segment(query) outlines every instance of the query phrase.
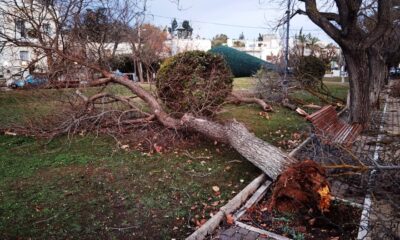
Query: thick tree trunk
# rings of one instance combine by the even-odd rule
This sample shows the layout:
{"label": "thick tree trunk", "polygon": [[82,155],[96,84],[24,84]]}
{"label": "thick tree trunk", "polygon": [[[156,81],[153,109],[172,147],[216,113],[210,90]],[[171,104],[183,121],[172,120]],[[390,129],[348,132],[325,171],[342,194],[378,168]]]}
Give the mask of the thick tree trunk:
{"label": "thick tree trunk", "polygon": [[371,107],[375,109],[379,109],[379,97],[382,89],[385,82],[386,69],[387,69],[384,59],[378,51],[378,50],[372,47],[368,51],[369,67],[370,73],[369,71],[370,83],[370,101]]}
{"label": "thick tree trunk", "polygon": [[368,123],[370,115],[370,79],[369,74],[368,59],[367,55],[365,51],[354,51],[350,53],[344,53],[349,73],[350,81],[350,121],[353,123],[359,123],[365,126]]}
{"label": "thick tree trunk", "polygon": [[282,171],[290,164],[296,162],[296,160],[290,157],[278,148],[273,146],[258,138],[253,134],[248,131],[244,125],[236,121],[233,121],[227,125],[223,125],[206,120],[193,117],[189,115],[185,115],[182,119],[182,122],[191,129],[201,133],[211,139],[221,142],[230,144],[235,150],[261,170],[274,181]]}
{"label": "thick tree trunk", "polygon": [[296,162],[296,160],[290,157],[285,153],[278,148],[273,146],[266,142],[258,138],[253,134],[248,131],[244,125],[238,122],[234,121],[229,124],[225,126],[227,138],[228,138],[230,145],[244,157],[251,162],[256,166],[261,169],[264,173],[272,179],[275,180],[286,167],[290,164]]}

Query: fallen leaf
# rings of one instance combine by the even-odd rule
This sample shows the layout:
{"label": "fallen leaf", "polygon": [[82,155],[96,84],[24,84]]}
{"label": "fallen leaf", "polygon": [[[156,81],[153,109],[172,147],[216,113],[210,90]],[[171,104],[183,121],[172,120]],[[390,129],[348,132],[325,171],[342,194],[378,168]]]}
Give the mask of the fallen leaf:
{"label": "fallen leaf", "polygon": [[316,219],[314,218],[310,219],[308,222],[312,227],[315,223]]}
{"label": "fallen leaf", "polygon": [[129,148],[129,145],[123,145],[122,144],[121,149],[126,150]]}
{"label": "fallen leaf", "polygon": [[204,225],[207,221],[206,219],[201,219],[200,221],[196,220],[196,225],[200,227],[200,226]]}
{"label": "fallen leaf", "polygon": [[268,207],[265,207],[260,210],[262,212],[268,211]]}
{"label": "fallen leaf", "polygon": [[215,206],[214,207],[218,205],[219,203],[219,201],[216,201],[212,203],[211,206]]}
{"label": "fallen leaf", "polygon": [[228,225],[233,225],[235,221],[232,215],[231,214],[227,214],[229,215],[226,215],[226,220]]}
{"label": "fallen leaf", "polygon": [[213,186],[212,189],[214,192],[219,192],[220,190],[221,189],[217,186]]}
{"label": "fallen leaf", "polygon": [[161,153],[162,149],[162,146],[160,146],[156,144],[154,144],[154,148],[157,153]]}

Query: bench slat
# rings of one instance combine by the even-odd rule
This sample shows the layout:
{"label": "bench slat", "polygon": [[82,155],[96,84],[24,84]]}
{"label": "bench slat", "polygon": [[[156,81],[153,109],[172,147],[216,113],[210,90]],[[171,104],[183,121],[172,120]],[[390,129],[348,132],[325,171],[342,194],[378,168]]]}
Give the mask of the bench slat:
{"label": "bench slat", "polygon": [[346,147],[352,144],[353,142],[361,132],[362,128],[360,124],[354,124],[350,125],[338,118],[336,111],[334,107],[330,105],[325,106],[318,111],[306,117],[314,126],[316,135],[323,140],[324,143],[333,144],[331,143],[342,144],[346,146]]}

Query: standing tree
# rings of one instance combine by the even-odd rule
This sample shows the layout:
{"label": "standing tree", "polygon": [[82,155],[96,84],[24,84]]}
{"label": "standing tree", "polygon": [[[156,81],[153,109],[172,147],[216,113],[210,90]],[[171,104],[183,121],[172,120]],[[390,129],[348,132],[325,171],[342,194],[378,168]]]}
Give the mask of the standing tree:
{"label": "standing tree", "polygon": [[217,47],[227,43],[228,36],[224,34],[219,34],[215,36],[212,40],[212,47]]}
{"label": "standing tree", "polygon": [[193,28],[191,27],[189,22],[188,20],[184,20],[182,23],[182,26],[184,30],[184,35],[183,35],[185,39],[190,38],[191,38],[193,32]]}
{"label": "standing tree", "polygon": [[178,24],[176,19],[175,17],[171,23],[171,27],[168,28],[169,33],[172,35],[174,35],[175,31],[178,26]]}
{"label": "standing tree", "polygon": [[164,42],[167,38],[166,33],[159,28],[153,25],[149,24],[144,24],[140,27],[142,32],[141,37],[142,46],[138,50],[140,51],[141,61],[143,62],[145,69],[147,81],[152,81],[154,76],[162,59],[169,55],[169,49],[165,48]]}
{"label": "standing tree", "polygon": [[263,35],[262,37],[261,33],[259,33],[258,40],[258,41],[262,42],[263,40]]}
{"label": "standing tree", "polygon": [[245,38],[243,31],[239,36],[239,40],[244,40]]}
{"label": "standing tree", "polygon": [[[370,111],[370,87],[372,82],[370,60],[367,51],[389,31],[392,25],[391,10],[392,4],[392,0],[381,0],[375,1],[370,5],[361,0],[335,0],[329,1],[331,5],[335,6],[337,11],[327,12],[324,7],[318,7],[316,0],[298,0],[305,3],[305,10],[298,10],[297,13],[306,14],[311,20],[328,34],[342,49],[344,57],[346,61],[350,79],[350,121],[365,124],[369,121]],[[371,15],[368,11],[365,6],[370,6],[377,9],[376,15],[376,19],[371,30],[363,27],[361,19]],[[374,71],[384,71],[384,69],[376,69],[375,67]]]}

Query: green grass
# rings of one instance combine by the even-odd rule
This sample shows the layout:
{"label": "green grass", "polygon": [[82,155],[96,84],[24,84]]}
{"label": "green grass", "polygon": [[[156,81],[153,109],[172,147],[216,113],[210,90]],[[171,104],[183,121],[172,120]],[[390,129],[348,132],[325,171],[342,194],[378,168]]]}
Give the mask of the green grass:
{"label": "green grass", "polygon": [[[337,97],[346,101],[348,90],[349,88],[348,83],[343,83],[345,84],[334,82],[324,82],[327,87],[333,96]],[[326,103],[323,103],[320,99],[315,96],[304,90],[296,90],[296,91],[292,93],[292,96],[296,98],[300,99],[307,103],[311,103],[319,105],[323,105]]]}
{"label": "green grass", "polygon": [[236,90],[248,90],[254,87],[255,83],[256,83],[256,79],[251,77],[243,77],[241,78],[235,78],[233,84],[233,89]]}
{"label": "green grass", "polygon": [[[322,80],[325,82],[341,82],[342,80],[342,78],[340,77],[327,77]],[[348,83],[348,77],[345,77],[345,82]]]}
{"label": "green grass", "polygon": [[[149,155],[138,152],[128,152],[115,148],[114,140],[104,137],[96,138],[89,136],[77,138],[69,142],[64,138],[59,138],[49,144],[29,138],[21,137],[0,136],[0,239],[23,238],[48,239],[81,238],[101,239],[126,238],[169,239],[173,237],[182,238],[192,232],[195,225],[188,218],[201,219],[210,217],[210,213],[215,211],[259,173],[254,167],[226,148],[218,149],[212,145],[203,145],[189,150],[193,156],[209,156],[210,160],[191,160],[179,151],[166,154]],[[222,193],[217,197],[212,190],[213,185],[218,185]],[[240,163],[228,161],[240,159]]]}
{"label": "green grass", "polygon": [[258,137],[268,142],[285,148],[285,145],[279,143],[285,140],[289,140],[292,138],[292,134],[304,131],[308,125],[304,118],[285,108],[277,106],[274,107],[274,112],[268,114],[269,118],[261,115],[259,106],[253,105],[243,105],[239,106],[231,105],[227,105],[219,115],[219,119],[224,120],[234,119],[245,124],[248,128],[251,131]]}
{"label": "green grass", "polygon": [[[226,145],[215,145],[206,141],[195,144],[195,147],[178,148],[168,153],[154,154],[121,150],[112,138],[107,136],[77,136],[71,139],[59,137],[50,142],[29,137],[0,135],[0,239],[63,239],[67,238],[88,239],[159,239],[184,238],[194,231],[196,226],[195,222],[207,219],[261,172]],[[254,105],[227,105],[217,117],[217,121],[227,121],[234,118],[242,122],[257,136],[269,142],[286,149],[285,141],[291,139],[294,132],[302,132],[308,125],[303,119],[293,112],[275,105],[275,112],[269,113],[269,119],[259,115],[260,111],[259,107]],[[66,99],[75,90],[47,90],[0,92],[0,128],[17,123],[21,124],[28,118],[33,116],[40,117],[58,108],[59,99]],[[246,90],[252,88],[254,81],[249,78],[235,79],[234,89]],[[122,87],[113,85],[108,87],[115,93],[129,95],[128,91]],[[339,84],[329,86],[340,95],[346,87]],[[216,185],[221,189],[220,194],[216,195],[211,188]],[[192,159],[186,155],[186,149],[192,156],[209,158]],[[99,89],[89,88],[86,93],[94,93]],[[58,101],[48,101],[49,97]]]}

